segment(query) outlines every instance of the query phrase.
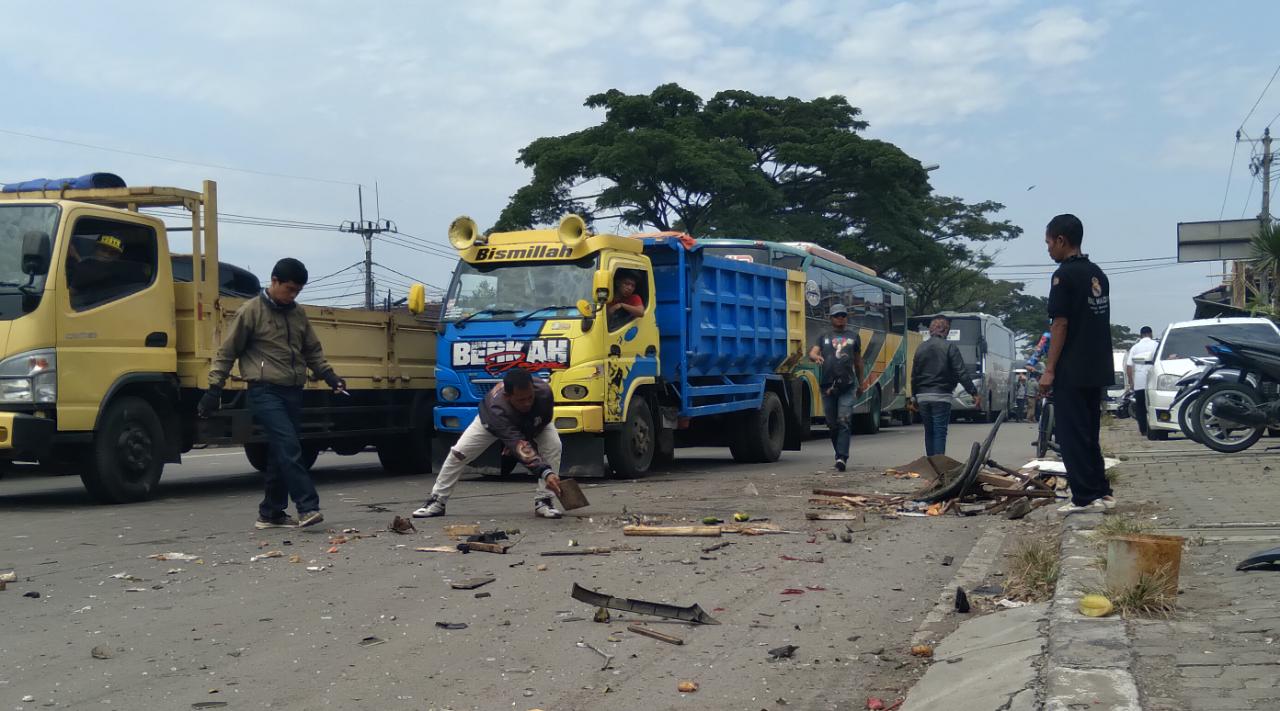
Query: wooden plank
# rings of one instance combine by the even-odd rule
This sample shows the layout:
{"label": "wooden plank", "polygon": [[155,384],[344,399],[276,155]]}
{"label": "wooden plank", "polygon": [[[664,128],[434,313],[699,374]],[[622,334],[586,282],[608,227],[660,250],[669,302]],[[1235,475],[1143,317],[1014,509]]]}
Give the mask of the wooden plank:
{"label": "wooden plank", "polygon": [[862,514],[859,512],[806,512],[806,520],[833,521],[862,520]]}
{"label": "wooden plank", "polygon": [[719,537],[722,532],[720,526],[662,526],[628,525],[623,528],[625,536],[672,536],[695,537]]}
{"label": "wooden plank", "polygon": [[893,500],[901,497],[870,493],[863,493],[821,489],[813,489],[811,494],[819,496],[829,496],[841,498],[848,497],[857,497],[881,500]]}
{"label": "wooden plank", "polygon": [[977,481],[980,483],[1003,488],[1015,488],[1026,484],[1021,478],[1013,478],[988,472],[980,472],[977,477]]}
{"label": "wooden plank", "polygon": [[992,489],[988,492],[995,496],[1008,497],[1043,498],[1053,498],[1056,494],[1050,492],[1035,490],[1011,489]]}
{"label": "wooden plank", "polygon": [[415,548],[415,551],[420,552],[443,553],[457,553],[461,552],[454,546],[435,546],[433,547],[419,547]]}
{"label": "wooden plank", "polygon": [[453,540],[460,540],[473,535],[479,535],[481,532],[481,527],[476,524],[454,524],[444,526],[444,534]]}
{"label": "wooden plank", "polygon": [[749,523],[742,523],[724,524],[720,525],[722,533],[742,533],[750,531],[760,532],[763,531],[781,531],[780,525],[772,523]]}
{"label": "wooden plank", "polygon": [[628,631],[644,636],[674,645],[684,645],[683,639],[653,630],[643,626],[635,624],[632,624],[627,627]]}
{"label": "wooden plank", "polygon": [[463,590],[472,590],[493,582],[497,579],[493,577],[481,577],[477,578],[471,578],[451,583],[450,587],[454,589]]}
{"label": "wooden plank", "polygon": [[504,543],[492,543],[468,542],[463,544],[471,551],[489,552],[499,554],[506,554],[512,544]]}

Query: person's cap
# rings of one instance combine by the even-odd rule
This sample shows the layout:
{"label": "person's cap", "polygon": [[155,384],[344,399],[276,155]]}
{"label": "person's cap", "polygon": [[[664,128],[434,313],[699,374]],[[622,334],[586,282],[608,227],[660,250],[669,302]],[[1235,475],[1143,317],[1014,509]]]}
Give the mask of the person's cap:
{"label": "person's cap", "polygon": [[831,306],[829,312],[829,317],[835,317],[833,316],[843,315],[847,316],[848,312],[846,306],[838,303]]}
{"label": "person's cap", "polygon": [[123,249],[122,242],[118,237],[110,235],[101,235],[97,241],[97,246],[122,253]]}

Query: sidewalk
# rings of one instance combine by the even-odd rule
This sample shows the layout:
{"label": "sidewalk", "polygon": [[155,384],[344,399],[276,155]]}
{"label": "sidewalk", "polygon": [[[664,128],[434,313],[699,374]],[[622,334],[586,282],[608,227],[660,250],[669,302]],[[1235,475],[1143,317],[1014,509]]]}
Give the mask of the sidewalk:
{"label": "sidewalk", "polygon": [[1045,673],[1046,709],[1097,708],[1155,711],[1218,711],[1280,708],[1280,631],[1280,572],[1235,572],[1235,565],[1249,554],[1280,545],[1280,457],[1264,448],[1280,440],[1266,438],[1249,451],[1234,455],[1219,454],[1186,440],[1150,442],[1138,436],[1132,420],[1121,420],[1103,431],[1104,449],[1123,458],[1115,488],[1121,504],[1116,513],[1149,521],[1162,533],[1187,537],[1182,560],[1178,611],[1168,620],[1090,620],[1075,610],[1082,588],[1099,583],[1101,574],[1093,564],[1097,551],[1085,534],[1102,520],[1101,514],[1068,517],[1064,523],[1061,578],[1050,612],[1049,653]]}

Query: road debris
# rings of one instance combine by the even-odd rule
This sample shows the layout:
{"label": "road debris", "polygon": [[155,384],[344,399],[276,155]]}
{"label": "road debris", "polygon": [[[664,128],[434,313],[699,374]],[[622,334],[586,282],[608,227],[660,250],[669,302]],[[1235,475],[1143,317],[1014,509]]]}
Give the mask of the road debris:
{"label": "road debris", "polygon": [[[284,553],[278,550],[268,551],[268,552],[256,555],[250,558],[251,563],[266,559],[283,557]],[[330,549],[330,552],[336,552],[336,549]]]}
{"label": "road debris", "polygon": [[435,546],[433,547],[417,547],[413,550],[417,552],[446,553],[461,553],[457,546]]}
{"label": "road debris", "polygon": [[481,527],[476,524],[452,524],[444,526],[444,532],[447,537],[454,540],[461,540],[481,533]]}
{"label": "road debris", "polygon": [[707,516],[702,519],[701,523],[705,525],[717,525],[723,523],[723,519],[713,516]]}
{"label": "road debris", "polygon": [[384,644],[387,640],[374,636],[368,636],[363,638],[358,642],[358,646],[363,647],[370,647]]}
{"label": "road debris", "polygon": [[570,594],[575,599],[595,607],[602,607],[622,611],[680,620],[700,624],[721,624],[709,615],[697,604],[685,607],[659,603],[654,603],[641,600],[619,598],[587,589],[575,583]]}
{"label": "road debris", "polygon": [[704,547],[701,550],[702,553],[708,553],[713,552],[735,544],[731,541],[725,541]]}
{"label": "road debris", "polygon": [[602,671],[610,668],[615,655],[609,654],[590,644],[584,641],[579,641],[576,646],[591,650],[604,658],[604,663],[601,669]]}
{"label": "road debris", "polygon": [[1079,611],[1084,615],[1090,617],[1104,617],[1110,614],[1115,608],[1110,600],[1101,595],[1094,594],[1083,596],[1079,603]]}
{"label": "road debris", "polygon": [[798,648],[798,646],[788,644],[783,646],[768,650],[768,653],[771,661],[776,661],[782,659],[788,659],[793,658],[795,652]]}
{"label": "road debris", "polygon": [[733,517],[734,521],[739,523],[751,521],[751,516],[744,512],[734,512]]}
{"label": "road debris", "polygon": [[609,623],[611,616],[607,608],[601,607],[596,609],[593,619],[595,623]]}
{"label": "road debris", "polygon": [[37,591],[29,591],[23,594],[24,599],[25,598],[39,599],[41,597],[41,593]]}
{"label": "road debris", "polygon": [[929,658],[933,656],[934,651],[932,645],[916,645],[911,647],[910,652],[912,656]]}
{"label": "road debris", "polygon": [[197,710],[221,708],[224,708],[228,706],[228,702],[216,701],[210,702],[198,702],[191,705],[192,709]]}
{"label": "road debris", "polygon": [[963,614],[969,613],[971,609],[970,603],[967,595],[961,586],[956,588],[955,599],[954,605],[956,612]]}
{"label": "road debris", "polygon": [[1024,601],[1015,601],[1006,598],[1001,600],[996,603],[997,606],[1008,609],[1014,609],[1027,606],[1032,603]]}
{"label": "road debris", "polygon": [[435,623],[435,627],[448,630],[463,630],[468,628],[467,623],[459,623],[441,622],[439,621]]}
{"label": "road debris", "polygon": [[628,546],[617,546],[613,547],[591,547],[581,548],[574,550],[557,550],[540,552],[540,555],[549,557],[560,556],[578,556],[601,555],[609,555],[614,552],[637,552],[641,549]]}
{"label": "road debris", "polygon": [[583,508],[589,506],[589,502],[583,493],[579,484],[573,479],[570,478],[560,479],[560,491],[557,496],[564,510],[568,511]]}
{"label": "road debris", "polygon": [[1255,553],[1239,563],[1235,568],[1236,571],[1243,571],[1252,569],[1261,570],[1280,570],[1280,548],[1274,548]]}
{"label": "road debris", "polygon": [[411,520],[397,515],[389,526],[389,530],[395,533],[403,535],[418,532]]}
{"label": "road debris", "polygon": [[487,598],[491,597],[491,593],[487,592],[478,592],[480,593],[475,593],[474,597],[477,599]]}
{"label": "road debris", "polygon": [[450,588],[461,590],[472,590],[493,582],[497,579],[493,577],[480,577],[478,578],[472,578],[450,583]]}
{"label": "road debris", "polygon": [[302,563],[302,558],[299,554],[294,554],[289,557],[289,562],[293,564]]}
{"label": "road debris", "polygon": [[692,693],[698,691],[699,686],[696,682],[688,680],[682,680],[677,685],[677,690],[682,693]]}
{"label": "road debris", "polygon": [[626,525],[623,530],[625,536],[672,536],[695,537],[719,537],[722,532],[721,527],[717,526],[661,526],[639,525]]}
{"label": "road debris", "polygon": [[684,641],[682,638],[656,631],[644,626],[636,624],[632,624],[627,627],[628,631],[673,645],[683,645]]}
{"label": "road debris", "polygon": [[91,648],[91,658],[102,660],[110,659],[115,655],[108,646],[99,645]]}
{"label": "road debris", "polygon": [[0,583],[5,583],[16,582],[17,580],[16,572],[13,570],[10,570],[0,573]]}
{"label": "road debris", "polygon": [[121,572],[109,576],[110,578],[132,582],[143,582],[143,579],[126,572]]}
{"label": "road debris", "polygon": [[201,563],[202,561],[198,556],[179,552],[172,552],[168,553],[159,553],[148,556],[149,559],[161,561],[177,561],[182,562],[189,561]]}
{"label": "road debris", "polygon": [[784,554],[779,556],[779,558],[785,561],[816,563],[820,564],[826,562],[823,556],[814,556],[796,557]]}
{"label": "road debris", "polygon": [[548,568],[546,564],[540,564],[535,567],[535,570],[539,572],[543,572],[547,570]]}

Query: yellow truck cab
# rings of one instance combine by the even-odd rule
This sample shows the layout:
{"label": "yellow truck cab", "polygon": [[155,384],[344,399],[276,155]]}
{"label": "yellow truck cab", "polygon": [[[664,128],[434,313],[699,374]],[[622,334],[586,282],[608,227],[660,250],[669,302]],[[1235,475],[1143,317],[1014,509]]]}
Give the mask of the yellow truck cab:
{"label": "yellow truck cab", "polygon": [[[206,180],[200,192],[167,187],[55,188],[0,192],[0,462],[37,461],[50,470],[78,471],[88,491],[101,502],[145,500],[154,493],[165,463],[179,463],[182,453],[199,444],[244,445],[254,467],[266,467],[265,445],[244,404],[244,383],[234,374],[224,393],[223,410],[207,421],[195,417],[195,404],[206,385],[211,359],[243,298],[220,296],[216,185]],[[411,314],[305,307],[333,366],[347,381],[353,397],[334,402],[323,384],[311,383],[304,411],[304,450],[311,462],[326,447],[349,455],[375,444],[386,469],[405,472],[429,472],[435,329]],[[168,232],[190,232],[190,265],[204,265],[175,280]],[[189,226],[167,227],[162,218],[139,211],[150,208],[179,208],[189,215]]]}

